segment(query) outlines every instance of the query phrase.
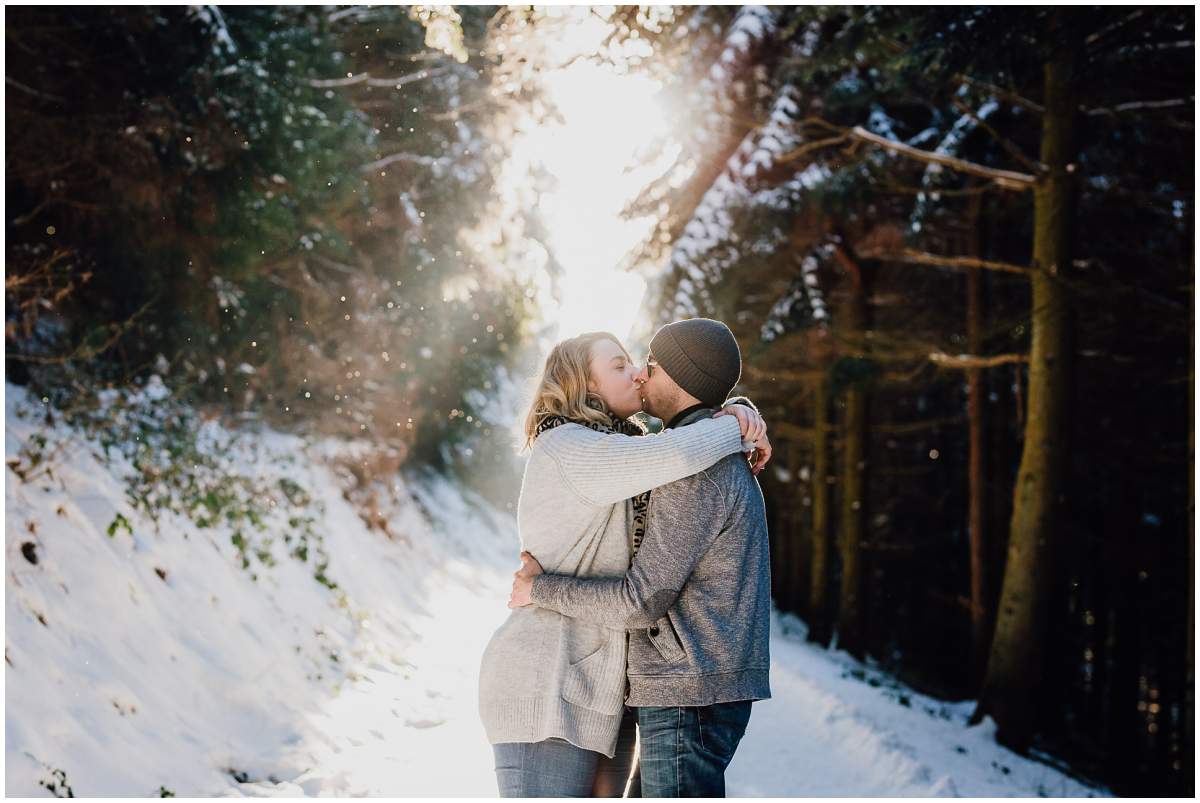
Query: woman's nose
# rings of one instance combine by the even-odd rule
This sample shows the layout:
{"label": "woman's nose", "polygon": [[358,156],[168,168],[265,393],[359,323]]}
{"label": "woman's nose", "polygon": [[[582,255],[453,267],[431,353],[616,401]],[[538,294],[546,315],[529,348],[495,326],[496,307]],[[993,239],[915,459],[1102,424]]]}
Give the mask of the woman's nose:
{"label": "woman's nose", "polygon": [[639,369],[633,378],[634,382],[643,383],[649,379],[645,365]]}

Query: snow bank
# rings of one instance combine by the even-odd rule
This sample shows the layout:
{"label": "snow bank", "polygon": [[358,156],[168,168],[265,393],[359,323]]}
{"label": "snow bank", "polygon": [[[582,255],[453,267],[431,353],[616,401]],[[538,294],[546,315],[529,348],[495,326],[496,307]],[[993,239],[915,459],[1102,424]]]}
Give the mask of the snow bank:
{"label": "snow bank", "polygon": [[748,730],[727,773],[728,795],[750,797],[973,797],[1112,796],[1107,790],[1086,785],[1052,767],[1017,755],[995,743],[995,725],[990,719],[970,728],[967,723],[974,708],[973,701],[950,703],[916,693],[887,674],[859,662],[844,653],[824,649],[805,641],[806,625],[791,614],[774,615],[772,625],[772,700],[755,703]]}
{"label": "snow bank", "polygon": [[[127,467],[100,463],[82,437],[55,426],[48,439],[64,444],[49,475],[23,482],[6,470],[6,795],[43,796],[58,769],[76,796],[157,796],[161,787],[181,796],[289,794],[435,794],[435,784],[471,783],[478,794],[494,794],[489,747],[474,712],[478,655],[507,612],[504,606],[517,542],[514,521],[441,480],[409,485],[410,499],[389,517],[395,540],[365,527],[327,463],[337,445],[306,446],[296,438],[269,432],[258,446],[267,459],[241,465],[246,472],[285,473],[325,504],[323,527],[335,591],[315,581],[311,566],[283,557],[274,568],[255,566],[256,581],[244,570],[226,529],[197,529],[188,519],[167,514],[157,528],[127,503],[120,475]],[[30,406],[23,388],[6,387],[6,460],[13,460],[30,435],[46,432],[40,421],[16,417],[17,406]],[[106,533],[118,512],[131,526]]]}

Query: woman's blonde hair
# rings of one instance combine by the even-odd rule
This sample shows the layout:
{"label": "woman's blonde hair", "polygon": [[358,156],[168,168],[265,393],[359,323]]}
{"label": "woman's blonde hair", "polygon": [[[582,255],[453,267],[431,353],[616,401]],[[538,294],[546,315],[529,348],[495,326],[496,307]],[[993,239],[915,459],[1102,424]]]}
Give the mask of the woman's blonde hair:
{"label": "woman's blonde hair", "polygon": [[607,339],[617,344],[629,359],[629,355],[617,337],[607,332],[591,332],[561,341],[552,348],[547,357],[541,378],[537,383],[529,409],[524,419],[522,448],[530,448],[538,433],[538,426],[546,416],[556,415],[575,421],[611,425],[610,413],[602,397],[588,389],[592,347],[596,342]]}

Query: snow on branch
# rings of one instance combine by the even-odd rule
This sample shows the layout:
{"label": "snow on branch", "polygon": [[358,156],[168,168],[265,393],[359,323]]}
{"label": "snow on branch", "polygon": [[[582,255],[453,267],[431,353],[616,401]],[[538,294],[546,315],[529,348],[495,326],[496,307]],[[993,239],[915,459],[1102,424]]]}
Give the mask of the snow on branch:
{"label": "snow on branch", "polygon": [[724,46],[717,60],[710,68],[706,77],[712,88],[724,86],[739,71],[739,67],[746,63],[754,48],[777,29],[777,20],[771,8],[766,6],[743,6],[736,15],[724,37]]}
{"label": "snow on branch", "polygon": [[[707,287],[734,264],[743,250],[736,246],[738,239],[731,210],[752,205],[751,184],[769,174],[785,154],[793,151],[798,143],[795,119],[799,112],[798,94],[792,85],[786,85],[777,94],[766,122],[762,126],[747,133],[711,186],[707,189],[674,245],[669,263],[670,271],[682,277],[671,306],[676,314],[693,314],[697,311],[690,296],[697,293],[703,303],[707,298]],[[758,251],[773,251],[784,236],[782,232],[768,234],[768,241],[757,245]],[[761,199],[770,204],[773,199],[766,197]]]}
{"label": "snow on branch", "polygon": [[237,49],[221,11],[217,5],[197,5],[188,7],[188,14],[191,18],[199,21],[213,34],[215,42],[213,49],[214,54],[218,55],[221,48],[225,49],[227,53],[232,54],[236,53]]}
{"label": "snow on branch", "polygon": [[[791,322],[798,317],[807,317],[822,328],[827,327],[830,317],[819,284],[818,270],[834,255],[836,244],[830,240],[821,243],[809,252],[796,257],[801,274],[789,290],[775,303],[767,316],[760,333],[760,339],[769,342],[789,331]],[[801,309],[808,315],[802,316]]]}
{"label": "snow on branch", "polygon": [[747,154],[740,151],[733,157],[741,163],[739,172],[743,178],[750,180],[763,175],[771,170],[787,155],[794,151],[800,142],[795,121],[799,113],[798,94],[793,85],[786,85],[777,95],[766,123],[760,128],[756,139],[746,141],[750,143]]}
{"label": "snow on branch", "polygon": [[733,95],[745,93],[748,70],[752,81],[762,81],[762,76],[754,74],[755,56],[760,47],[778,29],[778,21],[773,10],[766,6],[742,6],[724,33],[720,52],[696,86],[691,97],[699,108],[708,108],[706,124],[693,129],[693,149],[707,141],[711,134],[710,128],[718,128],[723,120],[727,120],[733,112]]}

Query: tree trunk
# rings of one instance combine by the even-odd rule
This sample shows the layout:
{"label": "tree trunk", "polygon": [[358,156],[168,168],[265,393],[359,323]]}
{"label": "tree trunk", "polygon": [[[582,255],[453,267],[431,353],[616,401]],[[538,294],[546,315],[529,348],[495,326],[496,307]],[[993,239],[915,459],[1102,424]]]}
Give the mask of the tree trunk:
{"label": "tree trunk", "polygon": [[1065,412],[1071,352],[1068,300],[1059,276],[1070,271],[1073,204],[1071,163],[1075,150],[1075,120],[1078,104],[1073,90],[1076,48],[1067,31],[1057,29],[1062,10],[1056,14],[1049,33],[1056,49],[1044,66],[1045,104],[1042,127],[1041,160],[1048,168],[1035,190],[1033,259],[1038,271],[1033,277],[1028,401],[1022,457],[1016,483],[1005,574],[988,667],[975,720],[988,713],[997,721],[997,740],[1018,750],[1027,748],[1035,722],[1035,691],[1042,669],[1051,586],[1056,580],[1055,548],[1059,537],[1055,517],[1063,489]]}
{"label": "tree trunk", "polygon": [[[865,642],[862,589],[865,570],[865,482],[867,430],[867,393],[861,382],[854,380],[845,392],[842,444],[842,462],[840,474],[839,546],[842,566],[842,577],[838,624],[838,646],[857,658],[865,657]],[[848,339],[853,343],[865,343],[867,289],[863,270],[839,247],[839,257],[851,270],[850,297],[847,304],[845,322]],[[855,357],[863,357],[862,351],[856,347]]]}
{"label": "tree trunk", "polygon": [[786,597],[789,609],[803,618],[807,618],[807,586],[809,578],[808,561],[811,552],[806,525],[805,508],[803,504],[804,489],[799,479],[801,456],[801,441],[794,439],[788,443],[787,460],[788,482],[792,492],[789,497],[789,560],[785,568],[785,576],[788,587]]}
{"label": "tree trunk", "polygon": [[[968,368],[967,373],[968,395],[967,409],[969,422],[969,518],[968,525],[970,556],[970,601],[972,644],[972,663],[969,681],[972,688],[979,688],[985,673],[990,639],[989,593],[987,583],[987,555],[988,541],[986,527],[985,422],[985,388],[983,368]],[[982,280],[981,271],[973,270],[966,274],[967,350],[969,354],[978,355],[983,353],[981,288]],[[980,256],[978,230],[980,210],[980,196],[975,195],[970,206],[971,256]]]}
{"label": "tree trunk", "polygon": [[843,422],[843,442],[840,484],[841,490],[839,517],[840,531],[839,540],[842,568],[842,576],[838,628],[838,646],[857,658],[864,658],[862,608],[863,542],[864,536],[863,517],[865,452],[866,394],[861,388],[853,387],[847,390]]}
{"label": "tree trunk", "polygon": [[[1195,576],[1195,475],[1194,431],[1195,426],[1195,368],[1189,388],[1189,407],[1193,412],[1189,433],[1189,503],[1188,510],[1189,532],[1189,549],[1188,566],[1193,567],[1188,574],[1188,610],[1185,682],[1183,705],[1183,776],[1185,789],[1193,789],[1195,784],[1194,679],[1195,624],[1195,596],[1194,592]],[[1195,344],[1193,317],[1192,346],[1194,352]],[[1193,276],[1195,271],[1193,251]]]}
{"label": "tree trunk", "polygon": [[[786,481],[780,484],[782,492],[777,509],[777,524],[771,549],[772,577],[773,594],[777,607],[782,611],[791,612],[790,561],[793,544],[795,514],[791,483]],[[782,450],[790,451],[794,445],[789,442],[781,445]]]}
{"label": "tree trunk", "polygon": [[[996,400],[989,404],[986,419],[989,442],[988,454],[990,466],[988,473],[989,487],[988,509],[994,522],[1007,522],[1011,520],[1014,480],[1011,453],[1020,445],[1018,428],[1012,426],[1013,385],[1024,366],[1014,365],[991,372],[987,378],[991,389],[996,395]],[[999,523],[992,528],[988,556],[988,586],[990,593],[988,604],[993,628],[997,609],[999,592],[1002,585],[1007,551],[1008,527]],[[985,277],[985,285],[991,283]]]}
{"label": "tree trunk", "polygon": [[811,501],[812,517],[811,540],[811,575],[809,587],[809,639],[826,646],[830,643],[831,634],[829,595],[829,580],[831,576],[829,530],[829,451],[828,378],[822,378],[814,385],[813,408],[814,439],[813,444],[813,466],[811,478]]}

